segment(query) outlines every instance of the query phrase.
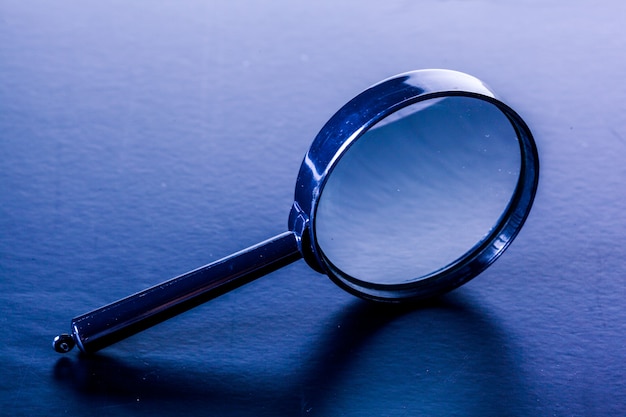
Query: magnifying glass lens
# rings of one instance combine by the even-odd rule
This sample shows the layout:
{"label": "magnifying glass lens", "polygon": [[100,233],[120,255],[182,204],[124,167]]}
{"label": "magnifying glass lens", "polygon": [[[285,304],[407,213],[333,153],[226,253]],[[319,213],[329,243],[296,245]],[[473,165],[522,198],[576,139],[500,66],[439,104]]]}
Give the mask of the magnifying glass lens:
{"label": "magnifying glass lens", "polygon": [[522,160],[518,135],[506,115],[494,104],[477,98],[460,96],[449,96],[415,103],[391,114],[372,126],[348,148],[334,167],[322,190],[315,218],[315,232],[322,255],[335,272],[346,278],[373,284],[394,285],[420,281],[453,265],[482,243],[499,223],[517,187]]}

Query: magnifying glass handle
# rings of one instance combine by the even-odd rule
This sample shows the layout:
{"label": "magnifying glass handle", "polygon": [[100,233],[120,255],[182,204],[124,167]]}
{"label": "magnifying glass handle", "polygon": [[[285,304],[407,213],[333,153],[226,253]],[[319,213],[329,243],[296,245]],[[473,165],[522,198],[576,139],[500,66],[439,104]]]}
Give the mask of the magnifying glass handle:
{"label": "magnifying glass handle", "polygon": [[201,304],[301,258],[297,236],[292,232],[286,232],[272,238],[209,264],[90,312],[73,318],[71,335],[65,334],[56,337],[53,343],[55,350],[62,353],[69,351],[76,344],[84,353],[92,353],[117,342]]}

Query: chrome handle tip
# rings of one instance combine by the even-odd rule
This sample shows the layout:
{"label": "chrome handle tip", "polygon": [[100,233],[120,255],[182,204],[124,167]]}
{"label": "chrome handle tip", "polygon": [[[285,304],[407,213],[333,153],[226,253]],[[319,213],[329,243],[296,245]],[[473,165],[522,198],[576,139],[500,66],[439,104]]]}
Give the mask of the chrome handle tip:
{"label": "chrome handle tip", "polygon": [[62,334],[55,337],[52,344],[56,352],[61,353],[66,353],[70,351],[75,346],[75,342],[73,337],[68,334]]}

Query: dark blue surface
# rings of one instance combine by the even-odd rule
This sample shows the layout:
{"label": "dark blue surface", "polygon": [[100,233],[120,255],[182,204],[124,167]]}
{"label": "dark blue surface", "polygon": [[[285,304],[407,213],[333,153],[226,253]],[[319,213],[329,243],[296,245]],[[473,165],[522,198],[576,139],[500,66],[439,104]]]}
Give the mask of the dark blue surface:
{"label": "dark blue surface", "polygon": [[[6,340],[0,347],[0,409],[11,415],[182,415],[528,415],[587,416],[622,415],[626,412],[625,271],[626,106],[624,2],[513,2],[468,1],[299,3],[279,1],[253,7],[243,2],[4,2],[0,3],[0,317]],[[389,311],[355,299],[301,261],[123,342],[90,359],[56,354],[49,345],[53,335],[66,330],[72,317],[284,231],[302,156],[325,121],[343,104],[367,86],[401,71],[439,67],[461,70],[483,79],[524,117],[536,136],[542,162],[541,187],[527,224],[507,252],[481,276],[438,302],[413,310]]]}

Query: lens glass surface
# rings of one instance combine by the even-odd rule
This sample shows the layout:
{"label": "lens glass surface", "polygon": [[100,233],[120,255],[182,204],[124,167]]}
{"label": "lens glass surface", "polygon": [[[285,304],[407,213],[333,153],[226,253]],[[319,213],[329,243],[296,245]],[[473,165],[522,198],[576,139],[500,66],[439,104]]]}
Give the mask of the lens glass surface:
{"label": "lens glass surface", "polygon": [[462,259],[488,237],[505,212],[518,182],[521,160],[520,147],[516,132],[507,117],[493,104],[476,98],[453,96],[418,102],[389,115],[368,130],[347,149],[333,168],[322,190],[314,220],[316,240],[325,260],[349,277],[376,284],[401,284],[420,280]]}

